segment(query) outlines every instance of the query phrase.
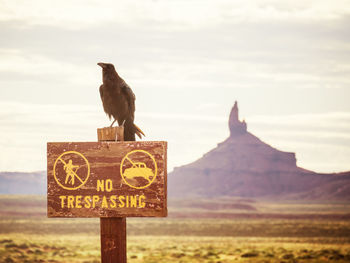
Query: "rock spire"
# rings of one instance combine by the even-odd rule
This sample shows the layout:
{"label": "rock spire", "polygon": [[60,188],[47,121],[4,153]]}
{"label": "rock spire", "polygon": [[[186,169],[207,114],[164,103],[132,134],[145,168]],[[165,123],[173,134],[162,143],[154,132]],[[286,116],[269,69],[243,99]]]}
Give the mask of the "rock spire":
{"label": "rock spire", "polygon": [[235,103],[231,111],[229,119],[229,122],[230,136],[235,136],[241,134],[243,134],[247,132],[247,125],[245,121],[244,120],[242,121],[239,120],[239,113],[238,104],[236,100]]}

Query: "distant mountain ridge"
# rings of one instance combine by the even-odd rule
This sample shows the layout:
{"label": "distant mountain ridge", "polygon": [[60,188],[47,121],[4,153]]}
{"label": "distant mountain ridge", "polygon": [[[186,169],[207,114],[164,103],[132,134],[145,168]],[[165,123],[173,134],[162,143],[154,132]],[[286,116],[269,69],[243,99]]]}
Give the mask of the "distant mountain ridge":
{"label": "distant mountain ridge", "polygon": [[46,178],[46,171],[40,171],[36,172],[29,172],[31,173],[23,172],[0,172],[0,194],[46,194],[47,183]]}
{"label": "distant mountain ridge", "polygon": [[229,121],[230,137],[196,161],[187,165],[176,168],[168,176],[168,189],[170,197],[184,197],[197,196],[206,197],[233,196],[255,198],[265,197],[270,198],[299,199],[325,199],[350,200],[350,172],[335,174],[320,174],[301,168],[296,165],[295,153],[280,151],[263,142],[258,138],[247,131],[247,125],[245,121],[239,121],[238,106],[236,101],[230,113]]}

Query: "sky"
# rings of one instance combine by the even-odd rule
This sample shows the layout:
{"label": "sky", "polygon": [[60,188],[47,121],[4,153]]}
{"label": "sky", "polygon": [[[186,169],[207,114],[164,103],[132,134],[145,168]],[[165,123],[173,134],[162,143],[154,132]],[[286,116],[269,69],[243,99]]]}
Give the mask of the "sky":
{"label": "sky", "polygon": [[97,141],[96,128],[109,126],[110,122],[103,111],[98,90],[102,80],[101,69],[96,62],[112,62],[119,74],[131,87],[136,95],[135,123],[147,134],[146,140],[168,140],[168,170],[195,161],[229,136],[228,117],[234,102],[238,101],[241,118],[246,120],[250,132],[279,150],[295,152],[298,166],[319,172],[337,172],[350,170],[350,1],[315,0],[272,1],[180,0],[106,1],[78,0],[73,1],[21,0],[0,0],[0,171],[37,171],[46,169],[46,143],[64,141]]}

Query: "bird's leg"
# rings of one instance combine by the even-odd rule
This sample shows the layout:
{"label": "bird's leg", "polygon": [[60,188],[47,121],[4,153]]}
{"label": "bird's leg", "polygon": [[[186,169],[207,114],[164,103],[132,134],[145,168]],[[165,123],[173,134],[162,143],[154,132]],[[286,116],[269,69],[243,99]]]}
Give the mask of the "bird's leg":
{"label": "bird's leg", "polygon": [[113,125],[116,121],[116,119],[114,119],[114,120],[110,126],[111,128]]}

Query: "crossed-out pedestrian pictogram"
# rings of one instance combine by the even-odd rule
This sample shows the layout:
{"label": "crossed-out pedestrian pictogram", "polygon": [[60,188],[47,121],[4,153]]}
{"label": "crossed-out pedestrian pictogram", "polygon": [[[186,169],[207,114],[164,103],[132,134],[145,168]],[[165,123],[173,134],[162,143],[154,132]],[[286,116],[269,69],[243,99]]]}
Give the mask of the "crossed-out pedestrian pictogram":
{"label": "crossed-out pedestrian pictogram", "polygon": [[[53,171],[54,177],[57,183],[63,188],[67,190],[74,190],[78,189],[84,185],[87,181],[89,177],[90,173],[90,165],[88,161],[84,155],[76,151],[66,151],[59,156],[56,160],[53,167]],[[84,169],[79,169],[84,167]]]}

